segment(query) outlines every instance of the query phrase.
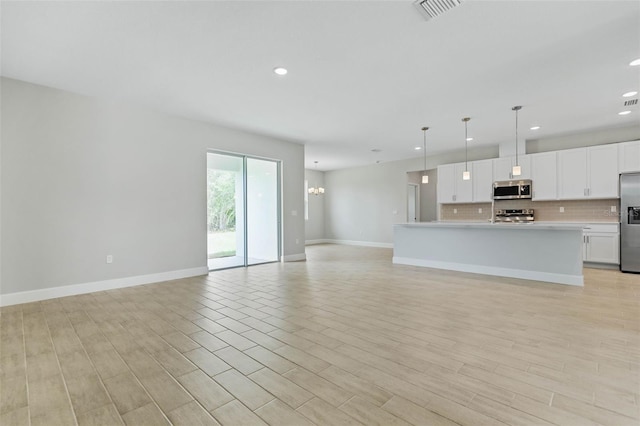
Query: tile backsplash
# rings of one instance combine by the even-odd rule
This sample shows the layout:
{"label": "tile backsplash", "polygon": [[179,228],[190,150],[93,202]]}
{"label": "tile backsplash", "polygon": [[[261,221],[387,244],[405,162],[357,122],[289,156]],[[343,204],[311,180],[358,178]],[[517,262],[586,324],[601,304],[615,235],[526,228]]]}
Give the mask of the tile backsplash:
{"label": "tile backsplash", "polygon": [[[602,199],[600,200],[575,200],[553,201],[509,200],[495,201],[495,209],[520,209],[531,208],[535,210],[535,221],[587,222],[619,222],[620,199]],[[467,204],[442,204],[440,220],[453,221],[487,221],[491,219],[491,203],[471,203]],[[615,207],[616,212],[611,212],[611,206]],[[564,213],[560,212],[561,207],[565,208]]]}

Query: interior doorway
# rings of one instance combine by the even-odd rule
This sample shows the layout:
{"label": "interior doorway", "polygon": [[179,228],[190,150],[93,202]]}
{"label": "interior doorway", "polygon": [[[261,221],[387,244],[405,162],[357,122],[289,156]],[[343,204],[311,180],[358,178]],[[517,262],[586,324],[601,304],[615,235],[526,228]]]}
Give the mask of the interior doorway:
{"label": "interior doorway", "polygon": [[281,253],[280,186],[280,161],[258,158],[235,154],[207,152],[207,250],[209,271],[278,261]]}

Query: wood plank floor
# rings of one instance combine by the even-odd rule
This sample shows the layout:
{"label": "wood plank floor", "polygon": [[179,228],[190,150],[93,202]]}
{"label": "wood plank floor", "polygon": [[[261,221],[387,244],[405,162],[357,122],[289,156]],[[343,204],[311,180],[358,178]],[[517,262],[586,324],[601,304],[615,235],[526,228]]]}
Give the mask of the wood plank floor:
{"label": "wood plank floor", "polygon": [[1,308],[0,425],[94,425],[98,424],[349,425],[494,425],[640,425],[640,276],[613,271],[586,269],[583,288],[395,265],[391,264],[391,250],[329,245],[307,247],[308,261],[221,271],[206,276]]}

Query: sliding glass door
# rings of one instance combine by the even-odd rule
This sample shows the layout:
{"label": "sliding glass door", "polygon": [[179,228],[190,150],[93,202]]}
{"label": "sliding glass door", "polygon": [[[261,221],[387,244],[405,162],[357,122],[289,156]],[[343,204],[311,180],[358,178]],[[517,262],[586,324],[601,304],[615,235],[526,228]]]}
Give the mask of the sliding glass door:
{"label": "sliding glass door", "polygon": [[274,161],[252,158],[246,158],[247,181],[246,200],[246,210],[247,264],[254,264],[277,261],[280,253],[279,231],[280,225],[279,198],[279,163]]}
{"label": "sliding glass door", "polygon": [[280,162],[232,154],[209,152],[207,156],[207,177],[208,265],[210,270],[229,268],[278,261],[280,253]]}

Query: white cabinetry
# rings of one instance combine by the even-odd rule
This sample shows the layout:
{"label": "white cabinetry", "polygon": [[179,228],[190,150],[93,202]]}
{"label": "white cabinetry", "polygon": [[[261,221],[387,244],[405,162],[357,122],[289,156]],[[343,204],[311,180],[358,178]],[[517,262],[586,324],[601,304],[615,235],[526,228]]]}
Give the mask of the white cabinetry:
{"label": "white cabinetry", "polygon": [[588,197],[593,198],[615,198],[619,196],[619,179],[618,156],[618,147],[615,143],[610,145],[596,146],[587,148],[589,186],[588,187]]}
{"label": "white cabinetry", "polygon": [[619,264],[619,230],[617,224],[587,224],[583,231],[583,261],[588,262],[614,264]]}
{"label": "white cabinetry", "polygon": [[455,164],[447,164],[445,165],[441,165],[437,167],[437,199],[438,203],[451,203],[455,202],[455,197],[456,193],[455,188]]}
{"label": "white cabinetry", "polygon": [[558,163],[559,199],[577,199],[586,197],[587,179],[587,153],[585,148],[580,148],[576,149],[558,151]]}
{"label": "white cabinetry", "polygon": [[489,160],[474,161],[472,164],[472,173],[471,177],[473,189],[473,202],[491,202],[492,198],[493,178],[493,160],[489,159]]}
{"label": "white cabinetry", "polygon": [[638,140],[619,144],[619,173],[636,172],[640,172],[640,140]]}
{"label": "white cabinetry", "polygon": [[559,199],[610,198],[618,198],[618,148],[616,144],[558,151],[558,177]]}
{"label": "white cabinetry", "polygon": [[533,191],[532,197],[534,201],[539,200],[553,200],[557,199],[557,186],[558,182],[557,175],[557,154],[555,151],[530,155],[531,167],[531,175]]}
{"label": "white cabinetry", "polygon": [[[438,166],[438,174],[437,195],[438,203],[468,203],[473,201],[473,193],[472,180],[463,180],[462,176],[465,169],[465,163],[457,163]],[[472,168],[470,163],[469,168]]]}
{"label": "white cabinetry", "polygon": [[493,167],[494,165],[493,173],[495,181],[502,181],[516,179],[531,179],[531,163],[529,155],[518,155],[518,163],[521,168],[521,176],[512,176],[512,168],[516,162],[515,156],[511,157],[502,157],[493,160]]}

